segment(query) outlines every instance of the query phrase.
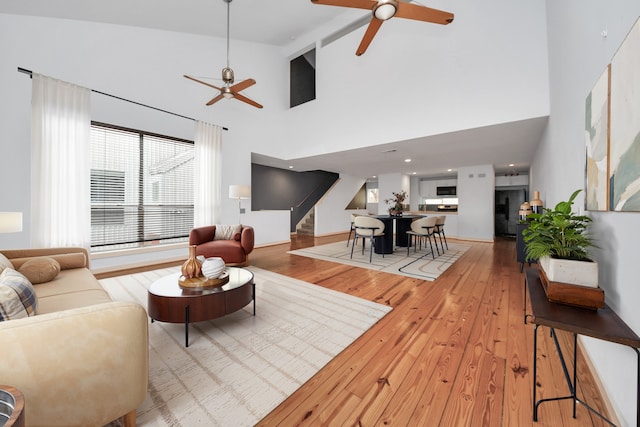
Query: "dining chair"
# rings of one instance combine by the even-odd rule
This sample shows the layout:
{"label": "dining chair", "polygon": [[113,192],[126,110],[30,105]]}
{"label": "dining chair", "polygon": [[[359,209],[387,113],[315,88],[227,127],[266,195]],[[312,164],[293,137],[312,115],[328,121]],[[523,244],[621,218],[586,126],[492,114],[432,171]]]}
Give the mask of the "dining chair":
{"label": "dining chair", "polygon": [[[422,240],[425,239],[425,249],[427,240],[428,240],[431,250],[432,258],[435,259],[431,237],[434,236],[435,239],[434,233],[437,217],[433,216],[428,217],[424,217],[416,220],[411,223],[411,230],[407,231],[408,239],[409,237],[409,244],[407,247],[407,255],[408,257],[412,239],[413,239],[414,249],[414,253],[417,249],[418,243],[419,242],[421,250],[422,246]],[[436,241],[436,249],[440,255],[437,244]]]}
{"label": "dining chair", "polygon": [[[444,226],[446,218],[446,217],[447,216],[443,215],[437,217],[436,226],[433,233],[438,235],[440,239],[440,244],[444,254],[443,238],[444,236],[444,243],[448,251],[448,244],[446,240],[446,236],[444,230]],[[434,240],[436,239],[434,234]],[[436,247],[437,245],[437,240],[436,242]]]}
{"label": "dining chair", "polygon": [[355,224],[355,218],[360,215],[355,214],[351,214],[350,230],[347,242],[347,246],[348,248],[351,239],[351,235],[354,233],[355,229],[354,222]]}
{"label": "dining chair", "polygon": [[358,238],[362,238],[362,253],[364,255],[365,239],[369,239],[370,243],[370,264],[372,261],[372,255],[373,249],[376,239],[383,237],[384,235],[385,224],[380,220],[376,218],[363,216],[357,216],[354,220],[354,235],[351,252],[351,258],[353,258],[353,251]]}

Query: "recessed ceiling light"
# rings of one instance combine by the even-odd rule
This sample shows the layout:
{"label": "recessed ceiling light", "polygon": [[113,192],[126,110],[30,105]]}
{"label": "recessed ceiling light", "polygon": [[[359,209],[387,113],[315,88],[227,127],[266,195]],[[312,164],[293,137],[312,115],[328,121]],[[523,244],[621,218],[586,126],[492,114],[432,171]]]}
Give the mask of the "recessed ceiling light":
{"label": "recessed ceiling light", "polygon": [[450,172],[453,170],[450,168],[446,170],[449,172]]}
{"label": "recessed ceiling light", "polygon": [[375,175],[373,175],[372,178],[377,178],[377,176]]}
{"label": "recessed ceiling light", "polygon": [[411,162],[411,159],[409,158],[405,159],[404,161],[407,163]]}
{"label": "recessed ceiling light", "polygon": [[290,164],[289,169],[293,169],[295,167],[291,165]]}
{"label": "recessed ceiling light", "polygon": [[510,163],[509,166],[509,167],[513,167],[516,165],[514,163]]}

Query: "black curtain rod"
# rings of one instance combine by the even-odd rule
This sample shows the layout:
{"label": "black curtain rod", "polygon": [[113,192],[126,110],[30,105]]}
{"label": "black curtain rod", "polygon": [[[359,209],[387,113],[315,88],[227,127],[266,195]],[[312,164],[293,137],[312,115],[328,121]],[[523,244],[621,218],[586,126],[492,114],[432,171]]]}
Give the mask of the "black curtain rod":
{"label": "black curtain rod", "polygon": [[[155,107],[130,100],[121,97],[96,90],[90,89],[92,93],[93,92],[102,95],[110,97],[127,102],[141,106],[152,109],[172,115],[194,121],[196,121],[196,119]],[[18,67],[17,70],[22,73],[27,74],[32,78],[33,73],[31,70],[23,69],[25,68]],[[228,128],[222,127],[223,130],[228,131]]]}

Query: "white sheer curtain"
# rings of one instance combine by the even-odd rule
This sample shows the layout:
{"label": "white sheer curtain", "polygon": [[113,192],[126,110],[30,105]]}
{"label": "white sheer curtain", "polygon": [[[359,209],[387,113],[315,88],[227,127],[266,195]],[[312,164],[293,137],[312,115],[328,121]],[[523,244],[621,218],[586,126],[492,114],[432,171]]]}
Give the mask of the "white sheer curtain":
{"label": "white sheer curtain", "polygon": [[90,183],[89,150],[91,114],[90,107],[91,90],[34,73],[32,78],[31,150],[32,154],[31,171],[32,184],[31,193],[31,242],[34,247],[72,246],[90,247]]}
{"label": "white sheer curtain", "polygon": [[194,227],[213,225],[219,222],[221,215],[221,194],[222,176],[221,172],[222,166],[222,128],[205,122],[195,121],[195,172]]}

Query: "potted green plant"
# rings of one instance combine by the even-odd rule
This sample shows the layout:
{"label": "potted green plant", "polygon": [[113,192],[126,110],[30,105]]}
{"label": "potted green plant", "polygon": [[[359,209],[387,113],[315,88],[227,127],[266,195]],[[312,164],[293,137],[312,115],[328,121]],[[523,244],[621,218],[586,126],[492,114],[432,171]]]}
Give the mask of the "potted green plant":
{"label": "potted green plant", "polygon": [[527,261],[537,260],[549,281],[592,287],[598,287],[598,266],[596,262],[589,258],[588,248],[596,246],[588,231],[592,218],[572,212],[572,206],[575,199],[581,190],[576,190],[567,201],[561,201],[553,208],[543,208],[541,213],[528,214],[529,226],[522,234],[526,245],[526,257]]}
{"label": "potted green plant", "polygon": [[389,199],[385,199],[385,203],[389,206],[389,214],[392,216],[397,216],[402,215],[404,208],[404,201],[408,196],[407,192],[403,190],[397,193],[392,191],[393,197]]}

